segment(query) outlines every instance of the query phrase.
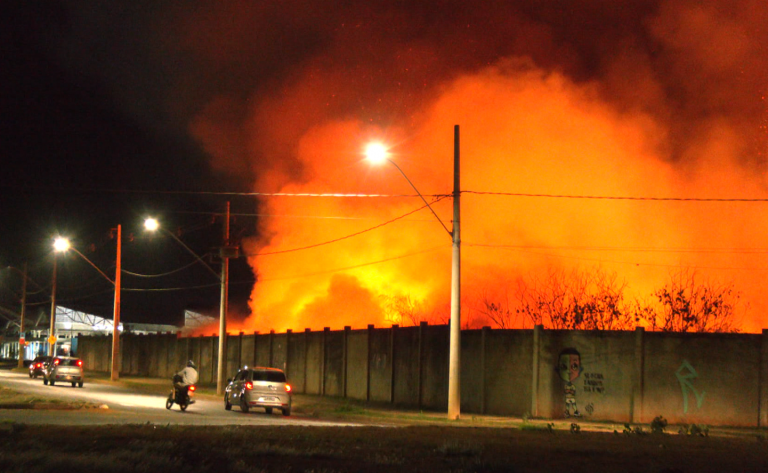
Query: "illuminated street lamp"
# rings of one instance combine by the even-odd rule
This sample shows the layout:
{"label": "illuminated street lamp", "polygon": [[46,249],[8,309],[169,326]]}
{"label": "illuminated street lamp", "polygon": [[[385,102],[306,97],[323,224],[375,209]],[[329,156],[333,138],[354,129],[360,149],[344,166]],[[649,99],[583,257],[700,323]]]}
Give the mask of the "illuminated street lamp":
{"label": "illuminated street lamp", "polygon": [[380,164],[386,161],[395,166],[427,206],[443,227],[452,237],[452,273],[451,296],[450,338],[449,355],[448,418],[454,421],[460,417],[460,324],[460,202],[460,154],[459,125],[454,125],[454,177],[453,200],[453,227],[450,231],[416,187],[397,164],[389,158],[387,148],[379,143],[370,144],[366,149],[366,157],[371,163]]}
{"label": "illuminated street lamp", "polygon": [[[58,252],[64,252],[71,249],[88,263],[115,287],[115,291],[113,313],[113,331],[112,348],[111,371],[111,380],[115,381],[119,379],[119,332],[121,300],[121,237],[121,225],[117,225],[116,230],[116,240],[117,244],[116,255],[116,268],[115,279],[113,280],[108,276],[89,259],[74,247],[70,245],[68,240],[62,239],[57,239],[54,246]],[[52,308],[51,333],[53,333],[54,322],[55,304],[56,303],[52,302]],[[55,295],[55,270],[56,260],[54,257],[54,287],[53,292]],[[51,301],[55,301],[55,296],[53,296]]]}
{"label": "illuminated street lamp", "polygon": [[60,237],[56,237],[53,244],[54,252],[51,298],[50,327],[48,340],[49,346],[49,356],[55,356],[55,345],[56,341],[55,326],[57,275],[57,254],[68,250],[71,247],[68,239]]}
{"label": "illuminated street lamp", "polygon": [[221,274],[219,274],[214,270],[192,250],[171,232],[161,227],[156,219],[152,218],[146,218],[144,226],[149,231],[155,231],[160,229],[173,238],[215,276],[221,283],[220,304],[219,342],[218,351],[217,376],[217,394],[221,395],[224,391],[226,374],[225,370],[226,354],[226,340],[227,336],[226,327],[226,323],[228,308],[228,288],[229,258],[231,255],[227,251],[229,243],[229,231],[230,205],[228,201],[226,209],[226,215],[224,229],[224,246],[221,250],[222,263]]}

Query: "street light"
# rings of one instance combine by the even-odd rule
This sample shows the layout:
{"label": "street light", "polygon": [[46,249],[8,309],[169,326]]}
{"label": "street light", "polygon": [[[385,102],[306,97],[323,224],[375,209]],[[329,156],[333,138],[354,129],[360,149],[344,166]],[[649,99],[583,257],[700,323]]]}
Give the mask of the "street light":
{"label": "street light", "polygon": [[51,300],[50,325],[48,340],[49,344],[49,356],[55,356],[55,349],[56,337],[55,333],[56,303],[57,275],[57,254],[68,250],[71,247],[68,239],[60,237],[56,237],[53,244],[54,252],[52,283]]}
{"label": "street light", "polygon": [[452,273],[451,296],[450,338],[449,355],[448,418],[452,420],[460,419],[460,334],[460,241],[460,154],[459,125],[454,125],[454,177],[453,200],[453,227],[450,231],[401,168],[389,158],[387,148],[379,143],[370,144],[366,149],[366,158],[375,165],[387,161],[396,167],[427,206],[443,227],[452,237]]}
{"label": "street light", "polygon": [[[71,246],[68,240],[59,237],[54,244],[54,248],[59,252],[64,252],[71,249],[88,263],[115,287],[115,291],[113,313],[113,331],[112,348],[111,371],[111,380],[115,381],[119,379],[119,335],[121,296],[121,225],[117,225],[116,230],[116,239],[117,243],[116,256],[116,268],[115,279],[113,280],[76,248]],[[52,302],[52,310],[51,333],[53,333],[54,327],[55,302]],[[54,280],[53,291],[54,295],[51,299],[55,301],[55,295],[56,281],[55,274],[56,260],[54,257]]]}
{"label": "street light", "polygon": [[220,300],[220,313],[219,336],[217,371],[217,394],[222,395],[224,391],[226,374],[225,372],[226,352],[226,340],[227,336],[226,327],[226,323],[228,308],[228,292],[229,252],[224,250],[229,249],[229,235],[230,203],[227,201],[226,216],[224,223],[224,245],[221,249],[222,266],[220,275],[214,270],[192,250],[171,232],[161,227],[156,219],[152,218],[146,218],[144,226],[149,231],[155,231],[159,229],[163,230],[175,240],[194,257],[219,280],[221,285]]}

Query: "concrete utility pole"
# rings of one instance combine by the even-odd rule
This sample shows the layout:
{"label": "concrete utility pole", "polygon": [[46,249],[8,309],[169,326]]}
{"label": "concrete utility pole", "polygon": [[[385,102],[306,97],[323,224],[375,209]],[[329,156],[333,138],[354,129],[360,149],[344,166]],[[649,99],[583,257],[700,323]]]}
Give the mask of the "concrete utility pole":
{"label": "concrete utility pole", "polygon": [[228,308],[228,279],[230,235],[229,220],[230,222],[230,202],[227,202],[225,218],[223,224],[224,229],[223,234],[223,246],[220,253],[222,259],[221,276],[220,315],[217,378],[217,394],[223,395],[226,382],[226,356],[227,352],[226,343],[227,338],[226,323]]}
{"label": "concrete utility pole", "polygon": [[111,367],[111,380],[115,381],[119,379],[119,343],[120,333],[119,329],[120,319],[121,293],[121,225],[117,225],[117,229],[116,272],[114,281],[115,291],[114,301],[113,324],[112,354]]}
{"label": "concrete utility pole", "polygon": [[24,331],[24,325],[26,301],[27,276],[28,272],[28,267],[25,261],[23,268],[23,273],[21,305],[20,315],[19,338],[18,368],[23,368],[24,354],[24,350],[23,341],[25,340]]}
{"label": "concrete utility pole", "polygon": [[55,356],[55,345],[56,341],[55,330],[56,308],[56,299],[57,277],[57,254],[54,252],[51,300],[50,323],[49,336],[48,340],[49,344],[49,356]]}
{"label": "concrete utility pole", "polygon": [[460,140],[459,125],[454,126],[454,179],[453,202],[452,261],[451,310],[450,327],[449,368],[448,409],[448,418],[452,420],[460,419],[460,396],[461,392],[460,377],[461,344],[460,339],[461,334],[460,319],[460,292],[461,288],[460,265],[461,260],[460,253]]}

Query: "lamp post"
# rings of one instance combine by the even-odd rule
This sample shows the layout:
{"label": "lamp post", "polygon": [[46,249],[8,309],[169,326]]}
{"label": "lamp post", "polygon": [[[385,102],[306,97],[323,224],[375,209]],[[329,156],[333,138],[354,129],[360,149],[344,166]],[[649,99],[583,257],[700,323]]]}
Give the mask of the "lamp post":
{"label": "lamp post", "polygon": [[19,336],[18,368],[23,368],[24,354],[24,324],[26,304],[26,294],[27,282],[28,266],[25,261],[23,268],[22,292],[20,313]]}
{"label": "lamp post", "polygon": [[454,160],[453,215],[452,230],[449,230],[416,187],[399,166],[389,158],[386,148],[379,144],[369,145],[366,151],[367,159],[374,163],[388,162],[395,166],[427,206],[443,227],[451,236],[452,242],[451,312],[450,323],[449,355],[448,418],[452,420],[460,419],[460,360],[461,356],[460,329],[460,291],[461,287],[460,268],[461,259],[460,254],[460,140],[459,125],[454,125]]}
{"label": "lamp post", "polygon": [[224,224],[224,247],[221,248],[222,263],[221,274],[219,274],[190,248],[171,232],[159,226],[159,222],[153,218],[149,218],[145,220],[145,228],[150,231],[162,230],[169,235],[184,248],[219,280],[221,285],[220,300],[220,313],[219,336],[217,371],[217,394],[222,395],[225,387],[226,369],[226,340],[227,336],[226,327],[226,323],[228,308],[228,285],[229,251],[229,228],[230,206],[229,201],[227,204],[226,216]]}
{"label": "lamp post", "polygon": [[[120,313],[121,289],[121,225],[117,225],[116,230],[117,245],[116,254],[116,272],[114,281],[99,268],[88,258],[78,250],[70,245],[68,241],[64,239],[57,249],[58,252],[64,252],[71,249],[88,263],[115,287],[114,305],[113,312],[113,333],[111,363],[111,380],[115,381],[119,379],[119,335]],[[54,282],[52,291],[54,295],[51,299],[55,301],[55,296],[56,280],[55,275],[56,259],[54,259]],[[52,302],[52,313],[54,313],[55,307],[55,302]],[[51,329],[53,332],[54,322],[52,316]]]}
{"label": "lamp post", "polygon": [[69,241],[65,238],[57,237],[54,241],[54,249],[53,270],[52,279],[51,300],[50,323],[49,335],[48,339],[49,345],[49,356],[55,356],[55,349],[56,337],[55,330],[56,308],[57,271],[57,255],[58,253],[67,251],[70,247]]}
{"label": "lamp post", "polygon": [[115,288],[113,315],[113,331],[112,348],[111,371],[111,380],[116,382],[119,378],[119,329],[120,319],[121,297],[121,241],[121,225],[118,224],[116,230],[117,245],[116,250],[116,269],[115,278],[113,283]]}

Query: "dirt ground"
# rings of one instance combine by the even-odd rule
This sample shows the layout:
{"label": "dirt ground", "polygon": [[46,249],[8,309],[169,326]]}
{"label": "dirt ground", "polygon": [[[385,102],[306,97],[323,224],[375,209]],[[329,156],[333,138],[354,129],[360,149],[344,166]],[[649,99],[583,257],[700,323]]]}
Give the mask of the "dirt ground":
{"label": "dirt ground", "polygon": [[665,434],[635,434],[556,431],[541,429],[480,428],[430,426],[408,427],[353,427],[331,428],[283,427],[188,427],[147,425],[88,427],[55,427],[0,423],[0,470],[6,473],[31,473],[56,471],[119,472],[359,472],[588,472],[768,472],[768,443],[761,436],[721,438]]}

